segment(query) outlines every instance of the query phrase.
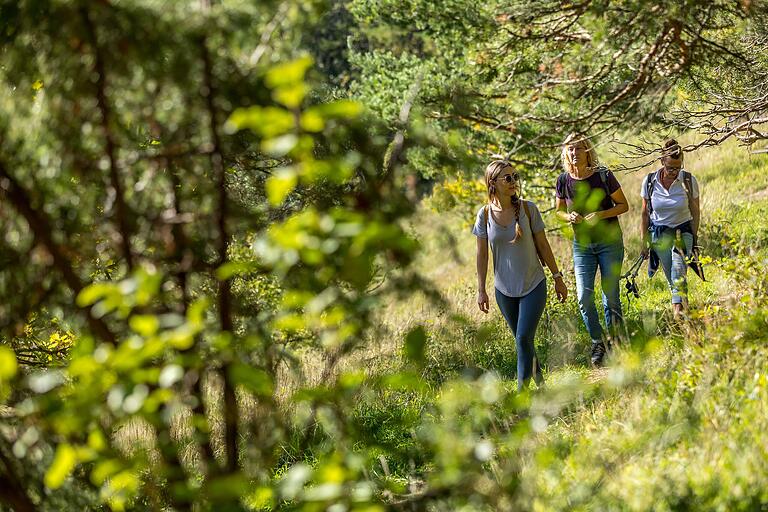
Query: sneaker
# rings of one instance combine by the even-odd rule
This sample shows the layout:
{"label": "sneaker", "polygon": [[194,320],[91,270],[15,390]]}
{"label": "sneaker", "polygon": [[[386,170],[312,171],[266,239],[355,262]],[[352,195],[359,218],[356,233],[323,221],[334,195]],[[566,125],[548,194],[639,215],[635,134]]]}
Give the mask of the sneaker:
{"label": "sneaker", "polygon": [[591,355],[590,359],[592,366],[599,367],[603,365],[603,360],[606,353],[606,348],[604,342],[593,342],[591,351]]}

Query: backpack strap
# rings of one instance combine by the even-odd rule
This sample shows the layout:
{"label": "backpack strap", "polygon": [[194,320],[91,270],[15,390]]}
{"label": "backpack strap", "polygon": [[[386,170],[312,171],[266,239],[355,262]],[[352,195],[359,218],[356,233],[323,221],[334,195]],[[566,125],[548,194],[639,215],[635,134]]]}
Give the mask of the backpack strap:
{"label": "backpack strap", "polygon": [[556,183],[556,189],[559,189],[558,188],[563,191],[563,199],[567,199],[567,189],[566,184],[567,174],[568,173],[564,172],[558,176]]}
{"label": "backpack strap", "polygon": [[652,195],[656,182],[656,178],[658,171],[655,171],[648,174],[646,180],[646,191],[647,201],[646,201],[649,218],[653,211],[652,202]]}
{"label": "backpack strap", "polygon": [[531,235],[534,242],[534,246],[538,258],[542,267],[546,265],[546,263],[544,259],[536,246],[534,236],[532,225],[532,220],[529,209],[528,205],[528,201],[521,200],[525,213],[528,218]]}
{"label": "backpack strap", "polygon": [[683,186],[685,190],[687,196],[689,209],[692,217],[693,217],[692,194],[693,190],[692,189],[692,177],[691,173],[687,171],[681,170],[682,175],[683,179]]}
{"label": "backpack strap", "polygon": [[483,208],[484,213],[486,222],[486,243],[487,247],[490,247],[490,236],[488,232],[490,227],[490,223],[489,214],[490,216],[489,204],[486,204]]}
{"label": "backpack strap", "polygon": [[608,169],[604,167],[598,167],[597,171],[606,190],[608,190],[607,177],[607,173]]}
{"label": "backpack strap", "polygon": [[528,205],[528,201],[522,200],[521,199],[522,206],[526,216],[527,216],[531,233],[531,235],[533,235],[532,226],[532,220],[529,211]]}
{"label": "backpack strap", "polygon": [[603,188],[605,189],[606,195],[611,201],[612,207],[615,206],[615,201],[611,197],[610,189],[609,189],[607,177],[608,169],[602,166],[596,170],[603,184]]}

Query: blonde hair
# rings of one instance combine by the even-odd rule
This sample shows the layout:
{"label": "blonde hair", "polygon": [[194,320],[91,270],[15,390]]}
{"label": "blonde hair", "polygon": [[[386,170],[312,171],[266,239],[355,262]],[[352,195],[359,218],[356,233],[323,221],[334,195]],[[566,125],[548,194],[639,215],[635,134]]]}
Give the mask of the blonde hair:
{"label": "blonde hair", "polygon": [[590,141],[585,135],[576,133],[570,133],[563,142],[561,153],[561,157],[563,169],[570,174],[574,174],[577,170],[568,157],[567,148],[572,145],[581,145],[585,150],[587,158],[587,169],[594,169],[598,167],[599,161],[594,147]]}
{"label": "blonde hair", "polygon": [[[511,163],[506,160],[494,160],[486,167],[485,174],[485,181],[488,192],[489,203],[498,195],[495,183],[497,179],[505,169],[514,169]],[[520,216],[521,200],[519,194],[517,200],[513,200],[512,203],[515,213],[516,225],[515,237],[510,243],[515,243],[522,235],[522,231],[519,220]],[[491,216],[490,205],[486,209],[486,223],[490,223],[490,214]]]}

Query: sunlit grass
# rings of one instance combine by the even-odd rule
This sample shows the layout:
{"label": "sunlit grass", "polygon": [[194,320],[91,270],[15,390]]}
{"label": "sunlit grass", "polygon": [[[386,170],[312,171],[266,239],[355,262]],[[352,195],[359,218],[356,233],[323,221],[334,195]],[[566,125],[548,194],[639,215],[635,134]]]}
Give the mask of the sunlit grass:
{"label": "sunlit grass", "polygon": [[[751,312],[742,296],[760,296],[759,284],[746,274],[737,285],[732,268],[735,257],[764,262],[768,227],[768,161],[750,157],[743,149],[730,144],[688,156],[686,167],[698,177],[702,192],[702,235],[705,248],[720,248],[706,268],[707,283],[689,274],[690,323],[679,323],[672,318],[667,284],[661,272],[649,280],[643,267],[638,280],[642,297],[623,303],[634,348],[617,351],[608,370],[590,370],[583,355],[587,340],[573,300],[564,306],[550,304],[549,317],[543,319],[537,338],[538,352],[548,367],[548,386],[555,390],[582,382],[602,383],[608,392],[597,399],[588,401],[555,418],[531,449],[537,456],[524,465],[523,484],[534,499],[533,510],[657,510],[721,508],[767,501],[748,487],[766,488],[766,449],[749,444],[768,428],[768,394],[764,372],[768,352],[760,341],[743,339],[737,345],[728,326]],[[482,360],[490,345],[514,352],[514,343],[497,310],[486,316],[478,312],[475,301],[474,239],[459,218],[422,210],[413,225],[425,248],[418,266],[447,297],[453,311],[465,317],[470,324],[459,330],[450,320],[448,311],[431,306],[424,297],[386,306],[379,318],[390,334],[387,357],[396,354],[399,341],[410,326],[422,322],[434,333],[432,364],[459,352],[468,364]],[[627,248],[625,266],[637,256],[640,246],[640,185],[645,172],[619,176],[633,209],[621,219]],[[551,238],[560,267],[569,272],[572,264],[568,241],[555,234]],[[549,452],[558,463],[547,457],[543,466],[536,461]],[[721,239],[721,225],[727,225],[727,239]],[[574,282],[567,272],[571,293]],[[514,353],[503,359],[514,362]]]}
{"label": "sunlit grass", "polygon": [[[522,484],[534,510],[663,510],[742,506],[755,498],[754,489],[768,488],[766,448],[753,443],[768,427],[768,350],[763,349],[766,324],[747,317],[755,307],[768,307],[759,297],[764,283],[758,278],[768,252],[768,196],[760,195],[768,184],[768,163],[747,157],[740,148],[726,147],[691,156],[687,165],[702,182],[703,235],[713,261],[706,268],[708,283],[689,275],[691,323],[679,323],[672,318],[667,285],[662,273],[648,280],[644,265],[638,279],[642,297],[623,302],[631,344],[615,350],[608,369],[592,370],[587,363],[588,339],[575,302],[569,241],[556,232],[549,235],[559,264],[565,272],[571,295],[566,305],[556,304],[552,297],[537,334],[537,353],[546,367],[547,391],[532,406],[556,411],[542,430],[523,446],[532,455],[522,463]],[[378,327],[363,348],[342,359],[333,374],[361,370],[371,377],[403,368],[402,339],[414,326],[423,325],[429,334],[427,361],[421,372],[428,387],[417,391],[390,391],[362,397],[354,413],[355,426],[374,438],[380,447],[368,455],[385,461],[372,468],[372,476],[402,483],[420,479],[431,463],[413,433],[426,418],[433,416],[445,382],[456,377],[474,379],[488,371],[500,377],[505,387],[513,390],[516,380],[514,338],[495,306],[484,316],[476,306],[475,243],[462,213],[437,213],[422,207],[410,228],[423,246],[416,267],[446,299],[441,306],[422,293],[382,305],[377,318]],[[643,172],[619,176],[633,209],[621,219],[625,237],[627,267],[639,250],[639,188]],[[302,354],[302,374],[285,373],[284,396],[305,383],[318,383],[328,361],[314,353]],[[136,424],[119,433],[127,445],[152,435],[147,426]],[[221,415],[213,406],[209,412],[215,452],[221,457]],[[188,435],[188,411],[181,411],[175,419],[179,438]],[[189,466],[196,465],[199,454],[187,449],[182,457]],[[207,385],[211,405],[219,391]],[[249,414],[258,414],[249,403],[242,404]],[[502,425],[518,419],[496,418]],[[493,291],[491,271],[486,288]],[[744,265],[758,265],[752,270],[741,270]]]}

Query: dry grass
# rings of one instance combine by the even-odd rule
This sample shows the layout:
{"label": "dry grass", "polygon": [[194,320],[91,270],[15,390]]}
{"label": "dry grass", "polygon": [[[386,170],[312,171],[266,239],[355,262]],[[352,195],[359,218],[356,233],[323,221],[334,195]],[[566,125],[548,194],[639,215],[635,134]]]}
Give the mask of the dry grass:
{"label": "dry grass", "polygon": [[[423,207],[412,220],[410,228],[423,247],[415,264],[420,273],[440,291],[449,307],[441,307],[423,294],[415,293],[404,300],[394,300],[381,306],[372,337],[363,348],[339,361],[333,374],[358,368],[372,373],[391,366],[398,359],[405,334],[416,325],[426,325],[430,331],[449,332],[457,326],[451,316],[460,315],[473,325],[504,322],[497,309],[493,307],[487,317],[476,306],[475,237],[471,235],[469,224],[473,219],[473,211],[464,216],[457,213],[439,214]],[[707,223],[708,213],[755,199],[755,194],[768,189],[768,174],[763,172],[764,160],[752,158],[742,149],[731,143],[719,148],[701,150],[686,157],[686,168],[695,174],[701,185],[703,222]],[[580,348],[578,332],[583,329],[579,316],[570,320],[543,318],[545,328],[557,343],[557,348],[548,352],[548,364],[557,371],[551,375],[551,382],[556,382],[575,372],[583,374],[584,368],[571,366]],[[625,236],[626,260],[632,262],[640,248],[640,184],[649,170],[618,175],[630,205],[630,211],[620,219]],[[299,387],[320,383],[328,361],[327,354],[308,351],[301,354],[302,366],[299,372],[286,368],[281,374],[280,396],[286,398]],[[190,468],[199,467],[200,455],[191,438],[190,414],[188,410],[177,410],[172,417],[175,435],[182,443],[182,459]],[[220,408],[220,385],[206,383],[206,400],[214,447],[218,458],[223,457],[223,425]],[[153,434],[150,427],[137,422],[122,427],[115,436],[126,449],[139,447],[151,452]],[[570,291],[574,293],[570,241],[557,232],[548,235],[560,268],[566,273]],[[730,293],[729,283],[715,276],[714,282],[707,286],[697,282],[699,301],[714,300]],[[580,424],[598,429],[603,413],[594,409],[579,418]],[[252,400],[241,400],[244,422],[256,414],[256,405]],[[474,350],[457,336],[453,341],[462,350]],[[551,215],[544,219],[548,228],[555,227],[556,220]],[[649,320],[655,324],[666,321],[663,315]],[[666,291],[662,289],[659,305],[664,304]],[[742,189],[744,182],[751,183],[747,194]],[[610,404],[594,404],[592,408],[607,408]],[[605,376],[598,372],[589,378],[600,379]],[[648,285],[641,273],[640,287]],[[732,179],[737,170],[740,179]],[[551,206],[540,204],[541,210]],[[492,287],[492,276],[487,285]]]}
{"label": "dry grass", "polygon": [[[414,325],[423,324],[434,330],[451,329],[450,313],[459,314],[475,325],[502,321],[499,313],[494,307],[486,317],[476,307],[476,283],[474,259],[476,243],[469,226],[475,212],[440,214],[422,208],[413,220],[411,228],[424,247],[416,264],[419,271],[440,290],[450,306],[450,311],[436,306],[419,293],[406,300],[385,304],[378,318],[381,329],[377,338],[369,345],[362,359],[351,358],[347,363],[353,365],[364,361],[369,369],[376,361],[381,363],[396,356],[405,334]],[[686,168],[697,177],[701,191],[702,223],[706,225],[713,213],[755,200],[755,193],[768,190],[768,174],[764,172],[765,158],[752,156],[732,140],[719,147],[702,149],[686,155]],[[640,196],[641,183],[647,173],[659,167],[653,165],[639,171],[620,173],[618,177],[630,205],[630,212],[620,217],[625,246],[625,268],[638,256],[641,247],[640,226],[642,200]],[[570,321],[561,319],[545,326],[558,341],[558,348],[548,354],[550,367],[568,367],[579,347],[577,332],[582,329],[579,317]],[[548,236],[559,265],[566,275],[570,291],[574,293],[570,241],[559,232],[551,232]],[[714,300],[730,292],[729,283],[715,276],[713,282],[706,285],[697,281],[691,285],[701,301]],[[661,316],[648,319],[655,325],[669,323],[668,312],[661,301]],[[551,214],[544,217],[548,228],[557,227],[557,220]],[[605,148],[602,155],[609,165],[617,163],[611,161],[609,148]],[[639,283],[642,287],[650,287],[642,271]],[[685,136],[679,139],[684,145],[694,139]],[[744,183],[749,183],[751,193],[744,193]],[[540,204],[542,211],[554,204]],[[555,171],[551,177],[553,183],[558,175]],[[661,297],[666,293],[662,284]],[[492,287],[492,276],[487,285]]]}

